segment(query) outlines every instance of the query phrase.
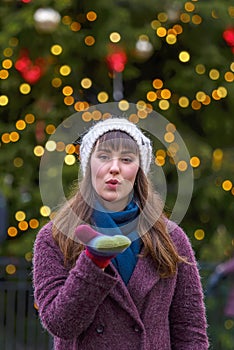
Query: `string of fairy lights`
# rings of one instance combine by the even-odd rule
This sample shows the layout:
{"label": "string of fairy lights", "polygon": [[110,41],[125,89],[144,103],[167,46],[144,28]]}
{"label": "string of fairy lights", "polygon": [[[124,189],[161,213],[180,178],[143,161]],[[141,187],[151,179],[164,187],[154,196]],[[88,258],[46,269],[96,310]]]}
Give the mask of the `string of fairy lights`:
{"label": "string of fairy lights", "polygon": [[[165,111],[175,104],[184,109],[189,108],[196,111],[209,105],[213,100],[218,101],[224,99],[228,96],[228,84],[234,84],[234,62],[231,62],[228,70],[221,72],[215,67],[208,70],[204,64],[200,63],[194,66],[194,75],[204,76],[214,82],[223,79],[225,85],[217,86],[211,91],[196,91],[192,99],[185,95],[180,96],[169,89],[161,78],[152,79],[150,90],[146,92],[145,99],[137,102],[137,113],[129,115],[129,119],[134,123],[138,123],[139,119],[145,119],[153,108],[152,104],[157,105],[159,110]],[[203,22],[203,18],[198,14],[194,13],[196,9],[196,0],[186,2],[178,15],[178,23],[168,28],[169,13],[160,12],[150,24],[152,30],[159,39],[164,41],[169,45],[175,45],[183,33],[183,26],[190,23],[197,26]],[[78,88],[70,85],[64,85],[64,79],[72,74],[72,66],[68,63],[55,68],[56,74],[51,79],[50,84],[62,97],[65,106],[73,107],[75,112],[82,112],[82,118],[85,122],[96,121],[108,117],[99,111],[89,112],[90,104],[86,101],[77,101],[74,95],[74,90]],[[158,149],[155,154],[155,164],[161,167],[165,165],[167,160],[176,166],[178,171],[185,172],[189,165],[186,161],[175,158],[179,147],[175,140],[176,126],[172,123],[168,123],[165,131],[164,140],[168,145],[167,150]],[[50,152],[64,152],[64,164],[72,167],[76,162],[77,148],[73,145],[49,140],[43,147],[40,143],[33,148],[33,153],[35,157],[41,158],[46,150]],[[28,113],[15,122],[15,130],[2,133],[1,138],[2,144],[17,143],[30,125],[36,123],[36,116],[32,113]],[[12,37],[9,41],[8,45],[3,51],[4,58],[1,63],[0,74],[0,79],[5,81],[13,75],[15,64],[13,57],[20,40],[16,37]],[[16,225],[11,225],[8,229],[8,236],[12,238],[17,236],[21,232],[25,232],[30,229],[37,229],[41,223],[35,218],[27,218],[27,214],[22,209],[15,212]],[[61,23],[73,32],[82,31],[82,25],[79,21],[79,15],[74,21],[71,16],[66,15],[61,18]],[[218,170],[221,166],[224,155],[222,149],[214,149],[212,157],[212,170]],[[53,65],[53,57],[58,57],[63,54],[65,48],[60,44],[54,43],[50,48],[51,61]],[[19,83],[18,90],[23,95],[30,95],[34,86],[26,81]],[[234,186],[231,180],[225,178],[220,184],[221,189],[234,195]],[[121,33],[114,31],[108,34],[110,43],[115,44],[121,43],[122,38]],[[112,100],[107,91],[98,91],[97,96],[98,103],[105,103]],[[190,52],[182,50],[178,55],[178,63],[188,63],[191,59]],[[94,82],[87,76],[80,79],[80,88],[86,90],[91,88]],[[88,48],[96,44],[95,34],[84,36],[84,43]],[[85,19],[90,22],[97,22],[99,14],[94,11],[90,11],[85,14]],[[150,37],[142,33],[138,39],[151,51]],[[0,99],[0,107],[7,107],[11,102],[7,94],[1,94]],[[201,160],[199,156],[191,156],[190,165],[195,169],[201,165]],[[41,217],[48,217],[51,213],[50,207],[43,206],[39,209]],[[24,166],[24,159],[18,156],[12,161],[16,169]],[[55,132],[56,126],[50,123],[45,126],[45,133],[50,136]],[[194,233],[194,237],[198,240],[203,240],[205,236],[205,231],[199,228]],[[126,112],[129,107],[128,101],[122,99],[119,103],[119,109]],[[234,19],[234,5],[227,8],[230,18]],[[210,14],[212,19],[219,19],[218,15],[213,9]],[[30,260],[32,255],[26,252],[25,259]],[[7,273],[14,273],[14,266]],[[31,2],[24,0],[25,4]]]}

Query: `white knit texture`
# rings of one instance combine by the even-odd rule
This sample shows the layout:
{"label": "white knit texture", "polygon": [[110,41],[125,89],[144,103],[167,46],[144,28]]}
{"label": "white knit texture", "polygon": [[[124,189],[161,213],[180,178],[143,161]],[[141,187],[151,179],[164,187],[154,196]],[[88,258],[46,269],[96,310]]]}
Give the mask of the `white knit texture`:
{"label": "white knit texture", "polygon": [[145,174],[149,173],[150,166],[152,159],[152,148],[150,139],[146,137],[136,125],[124,118],[108,118],[107,120],[100,121],[91,128],[88,133],[84,135],[80,148],[80,153],[81,167],[84,176],[86,171],[89,160],[95,143],[101,135],[109,131],[117,130],[126,132],[135,140],[139,148],[140,158],[140,165]]}

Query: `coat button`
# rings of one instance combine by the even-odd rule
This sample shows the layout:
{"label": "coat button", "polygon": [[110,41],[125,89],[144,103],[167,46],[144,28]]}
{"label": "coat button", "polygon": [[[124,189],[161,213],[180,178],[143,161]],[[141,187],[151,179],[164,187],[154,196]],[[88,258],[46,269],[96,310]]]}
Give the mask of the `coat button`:
{"label": "coat button", "polygon": [[96,331],[98,334],[102,334],[104,331],[104,326],[103,325],[99,325],[96,327]]}
{"label": "coat button", "polygon": [[136,333],[140,333],[141,331],[140,327],[137,325],[136,324],[133,328]]}

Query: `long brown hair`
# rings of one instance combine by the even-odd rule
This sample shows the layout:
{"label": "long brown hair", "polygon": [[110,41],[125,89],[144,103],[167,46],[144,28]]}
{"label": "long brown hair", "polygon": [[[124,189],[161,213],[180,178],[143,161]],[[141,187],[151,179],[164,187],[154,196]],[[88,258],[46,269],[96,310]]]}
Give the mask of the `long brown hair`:
{"label": "long brown hair", "polygon": [[[184,262],[187,260],[178,254],[176,249],[167,230],[167,220],[163,210],[163,204],[159,195],[153,188],[151,182],[146,176],[140,167],[139,167],[134,186],[134,198],[136,199],[140,212],[138,224],[138,232],[143,242],[144,247],[143,252],[140,256],[142,258],[148,255],[152,257],[155,262],[156,267],[161,277],[169,277],[175,275],[178,262]],[[90,223],[94,200],[95,192],[91,185],[91,169],[89,164],[85,174],[79,185],[74,188],[73,193],[67,202],[58,212],[53,220],[54,223],[52,233],[64,256],[64,263],[72,267],[75,263],[80,254],[84,249],[84,245],[76,241],[74,236],[75,228],[83,222]],[[99,142],[107,141],[110,147],[117,148],[117,140],[121,142],[121,147],[128,147],[138,153],[135,141],[126,133],[119,131],[114,131],[106,134],[99,138]]]}

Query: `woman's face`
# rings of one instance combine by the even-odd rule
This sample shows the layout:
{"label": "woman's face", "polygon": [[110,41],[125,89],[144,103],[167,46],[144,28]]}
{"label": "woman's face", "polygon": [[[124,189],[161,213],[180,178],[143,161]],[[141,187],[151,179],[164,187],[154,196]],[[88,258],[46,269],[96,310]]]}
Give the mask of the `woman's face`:
{"label": "woman's face", "polygon": [[120,211],[124,209],[128,203],[129,195],[132,191],[138,170],[140,161],[139,159],[139,155],[129,148],[121,147],[118,149],[113,149],[105,142],[97,143],[91,156],[90,164],[91,168],[91,175],[92,185],[101,200],[103,205],[108,209],[112,211]]}

